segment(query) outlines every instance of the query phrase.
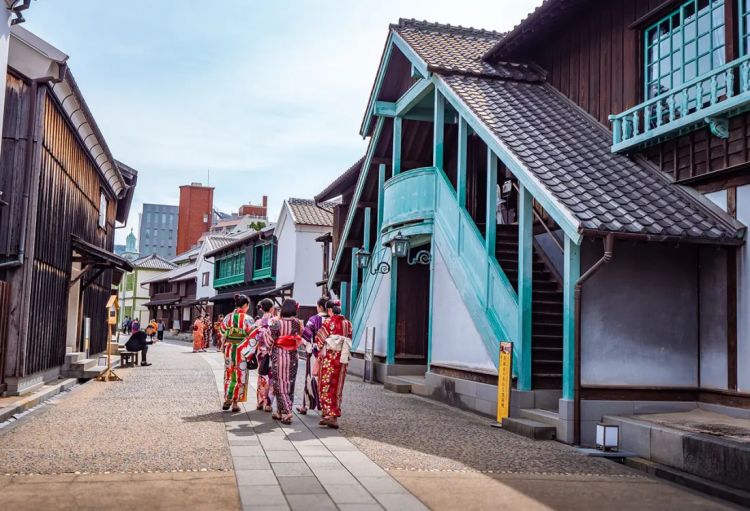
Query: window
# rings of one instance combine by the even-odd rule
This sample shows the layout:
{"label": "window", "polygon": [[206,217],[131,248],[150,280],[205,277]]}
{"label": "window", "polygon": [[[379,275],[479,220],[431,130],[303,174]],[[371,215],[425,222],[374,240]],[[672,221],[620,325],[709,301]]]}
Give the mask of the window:
{"label": "window", "polygon": [[[668,15],[645,30],[645,95],[648,100],[673,89],[725,63],[724,0],[689,0]],[[694,90],[689,100],[695,101]],[[720,89],[725,86],[721,77]],[[740,0],[741,2],[750,4],[750,0]]]}
{"label": "window", "polygon": [[126,279],[126,283],[125,290],[128,291],[133,291],[135,286],[135,275],[131,273],[132,274],[127,274]]}
{"label": "window", "polygon": [[98,226],[103,229],[106,229],[107,216],[107,212],[108,202],[106,196],[102,190],[100,194],[99,212],[98,221]]}
{"label": "window", "polygon": [[162,224],[166,224],[167,218],[167,217],[166,213],[162,213]]}
{"label": "window", "polygon": [[208,216],[209,215],[205,214],[203,216],[203,223],[208,223]]}
{"label": "window", "polygon": [[202,286],[208,286],[209,284],[209,272],[204,272],[202,275]]}

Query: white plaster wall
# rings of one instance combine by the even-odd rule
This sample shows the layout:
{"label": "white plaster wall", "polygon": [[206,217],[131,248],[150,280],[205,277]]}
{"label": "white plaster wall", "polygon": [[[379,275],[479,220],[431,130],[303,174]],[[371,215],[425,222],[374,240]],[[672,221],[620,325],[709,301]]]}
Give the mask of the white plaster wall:
{"label": "white plaster wall", "polygon": [[[739,279],[738,288],[738,364],[738,390],[750,393],[750,252],[747,243],[740,249],[737,266]],[[750,227],[750,185],[745,185],[737,188],[737,219],[745,225]]]}
{"label": "white plaster wall", "polygon": [[443,364],[463,369],[497,373],[494,362],[491,358],[468,310],[449,272],[440,250],[434,250],[435,256],[433,282],[433,304],[431,316],[432,326],[432,364]]}
{"label": "white plaster wall", "polygon": [[328,232],[330,228],[314,226],[297,226],[295,248],[294,292],[293,297],[302,305],[315,305],[321,294],[321,289],[315,284],[323,278],[323,252],[321,244],[314,239]]}
{"label": "white plaster wall", "polygon": [[280,214],[275,234],[277,238],[277,253],[276,284],[279,286],[294,282],[295,276],[296,248],[296,233],[295,226],[285,203]]}
{"label": "white plaster wall", "polygon": [[[197,275],[196,280],[197,284],[196,293],[196,299],[213,297],[216,293],[216,291],[213,287],[214,269],[215,266],[214,259],[206,260],[203,256],[203,249],[197,260],[198,263],[197,268]],[[209,272],[208,286],[202,286],[204,272]]]}
{"label": "white plaster wall", "polygon": [[707,245],[699,248],[700,268],[699,298],[700,302],[700,386],[708,388],[727,389],[727,295],[726,252],[724,248]]}
{"label": "white plaster wall", "polygon": [[727,210],[727,193],[726,190],[719,191],[705,194],[705,197],[712,201],[715,204],[725,211]]}
{"label": "white plaster wall", "polygon": [[[385,357],[387,354],[387,341],[389,321],[391,274],[389,273],[382,276],[377,289],[374,292],[375,294],[369,314],[363,320],[365,326],[375,326],[375,339],[374,354]],[[356,352],[364,353],[366,329],[363,329],[359,341]],[[366,297],[360,296],[359,300],[366,299]]]}

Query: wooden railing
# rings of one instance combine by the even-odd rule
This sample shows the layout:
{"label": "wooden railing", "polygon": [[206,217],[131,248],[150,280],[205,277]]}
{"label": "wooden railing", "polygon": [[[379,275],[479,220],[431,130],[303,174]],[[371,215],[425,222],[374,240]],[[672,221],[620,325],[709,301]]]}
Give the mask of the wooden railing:
{"label": "wooden railing", "polygon": [[653,143],[695,128],[708,122],[717,136],[726,136],[722,127],[715,125],[716,118],[730,116],[749,107],[750,99],[750,54],[714,69],[619,114],[609,116],[612,126],[613,141],[612,152],[619,152],[649,143]]}

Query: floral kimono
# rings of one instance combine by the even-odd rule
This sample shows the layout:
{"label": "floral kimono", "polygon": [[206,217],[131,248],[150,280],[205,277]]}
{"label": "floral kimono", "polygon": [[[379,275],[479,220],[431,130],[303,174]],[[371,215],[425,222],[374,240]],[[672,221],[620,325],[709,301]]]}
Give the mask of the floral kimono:
{"label": "floral kimono", "polygon": [[316,345],[321,352],[320,387],[320,403],[324,419],[334,419],[327,425],[335,426],[335,418],[341,416],[341,406],[343,389],[347,368],[352,346],[352,325],[343,315],[334,315],[324,321],[315,338]]}
{"label": "floral kimono", "polygon": [[247,398],[248,379],[249,373],[248,364],[255,355],[257,344],[256,336],[257,331],[251,316],[237,309],[232,313],[226,316],[221,326],[221,334],[224,339],[223,350],[225,361],[224,396],[226,402],[245,402]]}

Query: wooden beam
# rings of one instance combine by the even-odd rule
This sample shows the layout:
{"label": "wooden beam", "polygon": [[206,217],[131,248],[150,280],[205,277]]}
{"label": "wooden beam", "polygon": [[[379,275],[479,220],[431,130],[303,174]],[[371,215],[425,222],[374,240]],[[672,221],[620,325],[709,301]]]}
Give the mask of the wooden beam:
{"label": "wooden beam", "polygon": [[519,188],[518,207],[518,310],[519,317],[518,322],[519,327],[518,340],[521,344],[517,350],[519,356],[517,389],[527,391],[532,389],[532,301],[533,236],[532,196],[521,184]]}
{"label": "wooden beam", "polygon": [[386,164],[380,164],[378,168],[378,191],[377,214],[377,221],[376,228],[378,234],[381,228],[383,219],[384,199],[384,184],[385,180]]}
{"label": "wooden beam", "polygon": [[389,316],[387,338],[386,363],[390,365],[395,364],[396,338],[397,331],[396,330],[398,285],[398,258],[394,255],[391,256],[390,289]]}
{"label": "wooden beam", "polygon": [[576,284],[580,276],[580,246],[573,241],[569,236],[565,236],[564,253],[563,296],[563,386],[562,399],[573,401],[575,397],[575,290]]}
{"label": "wooden beam", "polygon": [[727,274],[727,386],[728,390],[737,390],[738,378],[738,369],[737,360],[738,356],[737,319],[737,249],[733,247],[727,247],[726,252],[727,256],[726,260]]}
{"label": "wooden beam", "polygon": [[363,230],[364,234],[363,239],[363,246],[365,251],[369,252],[371,244],[370,236],[371,232],[371,207],[366,207],[364,213],[364,221],[363,219],[364,226]]}
{"label": "wooden beam", "polygon": [[357,248],[351,248],[351,276],[350,280],[351,284],[350,289],[350,298],[349,302],[350,306],[350,316],[354,311],[356,306],[357,300],[357,296],[359,288],[359,270],[357,266],[356,258],[355,256],[359,249]]}
{"label": "wooden beam", "polygon": [[433,166],[442,169],[444,165],[444,138],[445,100],[443,94],[436,90],[435,92],[435,96],[433,140]]}
{"label": "wooden beam", "polygon": [[459,118],[458,132],[457,165],[457,199],[460,208],[466,208],[467,190],[467,171],[468,157],[467,153],[468,131],[468,126],[463,116]]}
{"label": "wooden beam", "polygon": [[[402,168],[406,167],[413,168],[428,167],[432,166],[432,161],[413,160],[401,159]],[[387,167],[391,167],[392,159],[389,157],[374,157],[372,160],[372,164],[382,164]]]}
{"label": "wooden beam", "polygon": [[384,117],[396,117],[396,112],[397,106],[395,102],[377,101],[376,100],[374,108],[374,115]]}
{"label": "wooden beam", "polygon": [[489,147],[487,149],[487,180],[486,203],[486,223],[485,242],[486,252],[489,257],[495,257],[496,245],[496,223],[497,201],[497,174],[498,162],[496,157]]}
{"label": "wooden beam", "polygon": [[399,174],[401,170],[401,154],[402,132],[402,118],[397,116],[393,118],[392,156],[392,176]]}

